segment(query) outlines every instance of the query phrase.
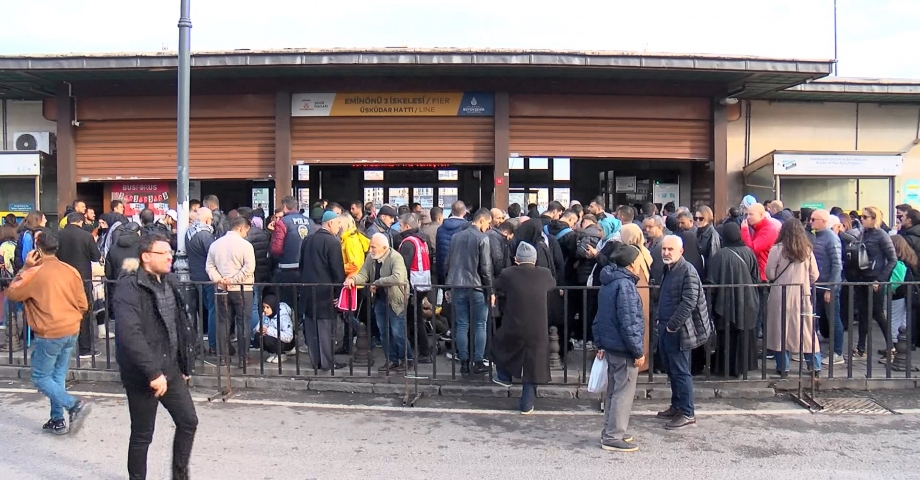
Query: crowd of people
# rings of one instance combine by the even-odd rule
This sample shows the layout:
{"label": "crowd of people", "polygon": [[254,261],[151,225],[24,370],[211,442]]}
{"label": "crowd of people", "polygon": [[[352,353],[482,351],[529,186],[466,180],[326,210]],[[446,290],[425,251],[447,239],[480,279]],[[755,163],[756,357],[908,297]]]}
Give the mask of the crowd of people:
{"label": "crowd of people", "polygon": [[[920,212],[906,204],[897,206],[897,226],[890,230],[877,207],[846,213],[839,209],[790,211],[778,201],[759,203],[750,195],[718,221],[709,206],[677,207],[673,204],[608,207],[600,197],[586,205],[551,202],[541,214],[534,206],[471,210],[459,200],[446,212],[439,207],[374,205],[356,201],[345,207],[325,200],[306,213],[293,197],[285,197],[273,214],[244,207],[224,213],[215,195],[191,203],[185,240],[189,277],[198,291],[186,309],[158,279],[172,270],[178,216],[174,210],[157,220],[150,210],[141,211],[138,223],[126,217],[120,200],[97,218],[83,201],[74,201],[55,234],[46,228],[44,215],[33,211],[20,224],[0,229],[3,286],[10,312],[4,351],[19,351],[27,342],[52,336],[34,304],[44,301],[28,273],[44,255],[73,270],[83,295],[70,308],[80,316],[74,340],[58,349],[76,348],[81,359],[95,357],[93,336],[123,338],[148,311],[133,298],[146,291],[155,312],[166,312],[164,338],[170,352],[180,345],[179,365],[199,355],[212,366],[251,363],[250,349],[263,351],[269,363],[283,362],[299,348],[318,371],[346,368],[335,356],[350,353],[358,330],[366,327],[374,344],[384,349],[386,361],[378,371],[400,373],[427,362],[444,349],[465,378],[493,373],[499,385],[522,381],[521,413],[532,412],[538,384],[550,383],[548,326],[568,333],[560,353],[564,357],[574,351],[594,352],[608,367],[608,410],[603,438],[604,448],[627,451],[636,447],[624,434],[638,373],[651,367],[667,374],[672,387],[671,407],[659,414],[673,430],[695,425],[692,377],[710,363],[714,374],[737,377],[757,368],[759,348],[765,350],[782,379],[796,360],[813,372],[866,355],[870,317],[880,324],[887,340],[881,361],[891,361],[899,329],[908,324],[907,299],[920,303],[914,286],[920,254]],[[51,429],[62,429],[62,407],[79,413],[78,400],[57,393],[39,371],[37,381],[52,399]],[[843,353],[843,338],[851,302],[858,331],[855,351]],[[208,341],[203,350],[180,330],[194,327],[200,311]],[[130,339],[117,346],[119,362],[138,362]],[[143,374],[126,383],[126,388],[143,383]],[[156,281],[136,272],[143,264]],[[845,281],[862,283],[854,288],[840,288]],[[344,308],[340,300],[351,295],[355,300]],[[70,323],[61,338],[72,336]]]}

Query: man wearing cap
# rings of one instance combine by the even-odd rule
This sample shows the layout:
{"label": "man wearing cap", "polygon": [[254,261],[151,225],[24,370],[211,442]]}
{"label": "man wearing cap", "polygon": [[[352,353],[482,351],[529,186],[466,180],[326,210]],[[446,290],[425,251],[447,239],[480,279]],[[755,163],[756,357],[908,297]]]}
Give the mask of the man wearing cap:
{"label": "man wearing cap", "polygon": [[527,242],[521,242],[517,248],[514,260],[515,265],[502,270],[494,285],[496,296],[503,298],[506,307],[501,326],[496,330],[491,347],[490,358],[495,362],[497,369],[493,382],[502,386],[510,388],[513,378],[521,378],[523,386],[519,407],[521,414],[533,413],[537,385],[551,382],[549,358],[549,337],[545,319],[548,315],[548,292],[556,288],[556,282],[550,270],[536,266],[537,250]]}
{"label": "man wearing cap", "polygon": [[301,248],[299,272],[301,283],[316,285],[301,288],[299,306],[304,318],[304,331],[306,342],[314,369],[325,370],[345,368],[345,364],[335,362],[334,353],[333,336],[336,314],[334,307],[334,301],[337,292],[333,285],[341,285],[345,280],[344,263],[341,244],[337,237],[341,227],[339,217],[334,211],[325,211],[321,218],[322,228],[305,239]]}
{"label": "man wearing cap", "polygon": [[401,240],[398,231],[392,229],[398,215],[396,209],[389,205],[384,205],[379,210],[374,224],[366,229],[366,235],[370,238],[377,233],[381,233],[385,235],[389,242],[388,246],[392,249],[398,249]]}

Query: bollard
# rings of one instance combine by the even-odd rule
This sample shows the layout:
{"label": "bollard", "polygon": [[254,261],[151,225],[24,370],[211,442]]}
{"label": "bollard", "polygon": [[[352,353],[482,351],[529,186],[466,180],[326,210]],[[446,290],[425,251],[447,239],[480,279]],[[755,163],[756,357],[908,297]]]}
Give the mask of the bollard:
{"label": "bollard", "polygon": [[560,347],[558,331],[558,327],[552,326],[549,330],[550,365],[552,369],[562,369],[562,363],[560,355]]}
{"label": "bollard", "polygon": [[370,344],[367,332],[367,326],[363,323],[358,325],[357,330],[357,337],[355,347],[355,354],[353,362],[354,366],[373,366],[374,362],[373,358],[370,355]]}
{"label": "bollard", "polygon": [[[908,353],[911,347],[908,340],[907,335],[906,328],[902,326],[899,330],[897,341],[895,345],[895,352],[891,367],[894,371],[907,371],[908,369],[907,359]],[[920,371],[917,366],[911,366],[910,371]]]}

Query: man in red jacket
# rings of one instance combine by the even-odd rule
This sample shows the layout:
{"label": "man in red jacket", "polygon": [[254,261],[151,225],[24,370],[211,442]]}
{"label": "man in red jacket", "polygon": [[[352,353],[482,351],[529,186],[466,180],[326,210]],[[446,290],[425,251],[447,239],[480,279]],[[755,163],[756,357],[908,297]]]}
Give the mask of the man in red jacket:
{"label": "man in red jacket", "polygon": [[[762,204],[754,203],[748,210],[748,215],[741,225],[741,235],[745,244],[752,249],[757,260],[762,282],[766,282],[766,264],[770,250],[777,240],[780,228],[777,222],[767,216],[765,208]],[[762,338],[762,330],[764,310],[767,303],[768,288],[760,288],[759,292],[761,299],[761,306],[755,324],[755,328],[758,338]]]}
{"label": "man in red jacket", "polygon": [[766,281],[766,274],[765,269],[769,252],[772,247],[775,243],[779,234],[779,228],[766,215],[764,206],[761,204],[754,204],[749,209],[747,218],[742,222],[741,235],[743,240],[748,247],[752,249],[757,259],[760,271],[761,281]]}

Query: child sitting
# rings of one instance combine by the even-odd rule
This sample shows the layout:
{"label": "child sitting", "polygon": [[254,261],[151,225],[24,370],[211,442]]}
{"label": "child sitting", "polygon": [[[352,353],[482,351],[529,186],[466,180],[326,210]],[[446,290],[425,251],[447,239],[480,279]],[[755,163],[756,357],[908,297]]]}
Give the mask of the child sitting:
{"label": "child sitting", "polygon": [[255,344],[270,354],[266,362],[271,363],[277,363],[282,360],[286,352],[293,350],[294,346],[294,335],[291,309],[286,303],[280,303],[276,295],[268,294],[263,297],[262,302],[263,315],[261,320],[255,327],[253,331]]}

